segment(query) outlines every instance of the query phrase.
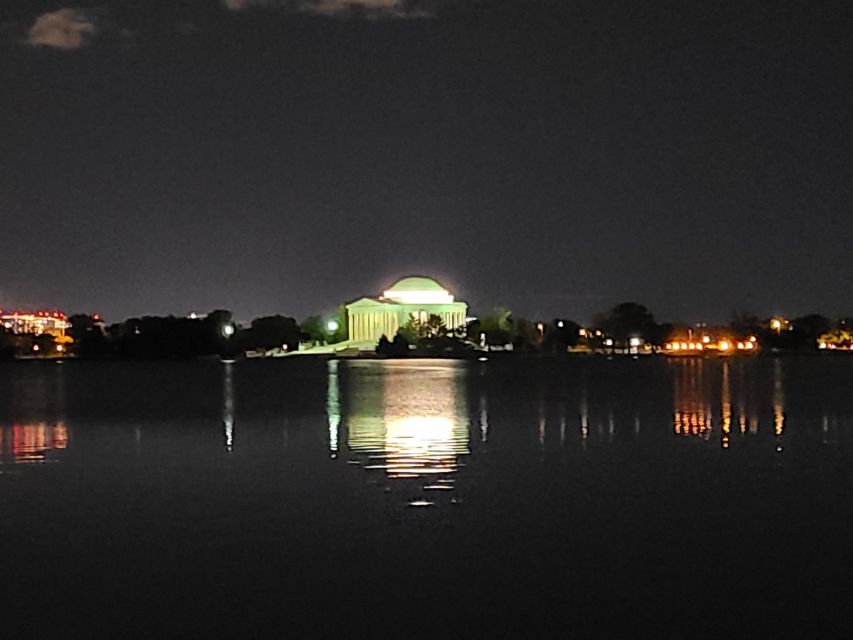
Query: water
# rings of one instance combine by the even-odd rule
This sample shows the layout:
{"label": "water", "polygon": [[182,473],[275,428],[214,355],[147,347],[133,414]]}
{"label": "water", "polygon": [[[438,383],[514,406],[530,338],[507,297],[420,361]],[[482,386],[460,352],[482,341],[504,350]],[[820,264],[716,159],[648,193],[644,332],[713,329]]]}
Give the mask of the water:
{"label": "water", "polygon": [[493,359],[486,363],[447,361],[329,362],[318,360],[174,363],[11,363],[0,365],[0,553],[4,637],[162,637],[398,635],[628,637],[642,633],[681,637],[730,634],[840,635],[849,625],[844,607],[853,593],[849,568],[853,550],[853,358],[826,357],[731,360]]}

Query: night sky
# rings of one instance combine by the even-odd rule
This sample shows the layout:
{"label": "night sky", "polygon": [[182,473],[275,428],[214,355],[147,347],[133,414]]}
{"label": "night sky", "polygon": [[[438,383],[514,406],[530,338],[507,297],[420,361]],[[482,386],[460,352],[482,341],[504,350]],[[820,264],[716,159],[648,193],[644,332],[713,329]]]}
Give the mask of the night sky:
{"label": "night sky", "polygon": [[3,0],[0,4],[0,305],[100,312],[112,321],[133,315],[232,308],[240,320],[271,312],[303,317],[382,289],[404,274],[432,274],[481,314],[500,304],[537,319],[561,316],[582,320],[624,299],[643,301],[662,319],[726,320],[734,309],[765,314],[853,314],[853,209],[853,8],[846,2],[616,2],[445,0],[418,2],[371,0],[355,11],[340,0],[246,1],[100,0],[93,6],[29,0]]}

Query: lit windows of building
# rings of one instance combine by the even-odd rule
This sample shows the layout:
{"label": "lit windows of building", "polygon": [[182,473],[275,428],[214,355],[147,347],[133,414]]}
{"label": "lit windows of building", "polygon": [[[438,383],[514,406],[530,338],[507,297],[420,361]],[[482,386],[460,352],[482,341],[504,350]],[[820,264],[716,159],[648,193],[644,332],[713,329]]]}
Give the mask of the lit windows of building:
{"label": "lit windows of building", "polygon": [[65,337],[67,329],[71,326],[65,314],[57,311],[41,311],[33,312],[11,311],[0,311],[0,323],[7,330],[17,334],[30,334],[37,335],[48,334],[58,338]]}

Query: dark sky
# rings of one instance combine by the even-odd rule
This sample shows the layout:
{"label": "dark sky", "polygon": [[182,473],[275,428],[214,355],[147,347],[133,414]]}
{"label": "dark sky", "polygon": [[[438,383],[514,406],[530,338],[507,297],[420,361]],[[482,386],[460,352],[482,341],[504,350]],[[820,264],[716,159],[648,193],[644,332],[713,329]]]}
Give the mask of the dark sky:
{"label": "dark sky", "polygon": [[302,318],[363,294],[376,293],[403,274],[433,274],[481,313],[499,304],[536,318],[564,316],[582,320],[622,299],[644,301],[661,319],[726,320],[733,309],[787,313],[853,314],[850,280],[853,269],[853,8],[846,2],[614,2],[452,0],[412,3],[370,0],[380,11],[337,11],[340,0],[232,1],[99,0],[97,5],[2,0],[0,21],[0,307],[41,306],[100,312],[113,321],[130,315],[230,308],[242,319],[279,312]]}

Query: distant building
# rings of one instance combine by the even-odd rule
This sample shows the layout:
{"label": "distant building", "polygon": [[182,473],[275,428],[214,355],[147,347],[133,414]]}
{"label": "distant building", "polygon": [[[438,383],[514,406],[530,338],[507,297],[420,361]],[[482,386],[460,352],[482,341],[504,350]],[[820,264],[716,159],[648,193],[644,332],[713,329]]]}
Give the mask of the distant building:
{"label": "distant building", "polygon": [[436,281],[426,277],[407,277],[398,281],[380,296],[374,297],[364,297],[346,305],[348,320],[349,338],[350,342],[377,342],[383,334],[390,340],[396,335],[398,329],[412,320],[424,322],[432,315],[438,315],[449,330],[465,326],[467,311],[467,303],[455,301],[453,296]]}
{"label": "distant building", "polygon": [[67,330],[71,326],[65,314],[58,312],[41,311],[35,312],[7,311],[0,311],[0,325],[15,334],[32,334],[37,335],[48,334],[58,338],[64,338]]}

